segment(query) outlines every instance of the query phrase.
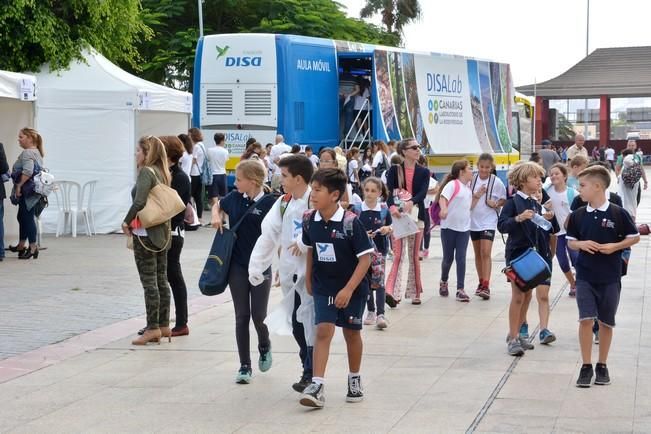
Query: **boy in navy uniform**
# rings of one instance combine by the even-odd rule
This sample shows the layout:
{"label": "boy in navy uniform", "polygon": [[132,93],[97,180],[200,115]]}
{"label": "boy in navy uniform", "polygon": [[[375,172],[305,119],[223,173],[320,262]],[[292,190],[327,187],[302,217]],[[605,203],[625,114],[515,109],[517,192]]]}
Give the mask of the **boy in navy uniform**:
{"label": "boy in navy uniform", "polygon": [[324,391],[324,378],[331,341],[337,325],[342,328],[347,347],[349,365],[347,402],[358,402],[363,399],[360,372],[363,345],[361,337],[362,319],[369,289],[367,274],[374,248],[363,226],[354,213],[346,211],[338,204],[346,189],[347,177],[340,169],[320,169],[311,180],[313,209],[304,214],[302,242],[310,251],[307,256],[306,273],[306,284],[308,292],[314,297],[315,319],[317,327],[313,358],[313,381],[304,391],[299,402],[304,406],[322,408],[325,402]]}
{"label": "boy in navy uniform", "polygon": [[615,318],[621,290],[622,260],[622,250],[630,247],[639,241],[639,233],[629,214],[622,208],[609,202],[606,197],[607,189],[610,184],[610,175],[607,169],[599,166],[593,166],[585,169],[578,175],[581,198],[589,204],[584,207],[579,208],[570,215],[567,228],[567,238],[569,247],[579,251],[576,267],[576,297],[579,313],[579,340],[583,362],[577,382],[577,387],[590,387],[594,373],[591,361],[593,319],[598,319],[600,327],[599,360],[595,368],[596,374],[594,384],[599,385],[611,384],[606,363],[615,324]]}

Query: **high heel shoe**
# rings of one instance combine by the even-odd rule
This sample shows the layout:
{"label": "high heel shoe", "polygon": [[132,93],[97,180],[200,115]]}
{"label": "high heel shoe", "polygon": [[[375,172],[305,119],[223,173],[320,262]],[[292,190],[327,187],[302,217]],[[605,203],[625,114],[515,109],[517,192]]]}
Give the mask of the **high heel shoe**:
{"label": "high heel shoe", "polygon": [[132,345],[138,345],[140,346],[145,345],[150,342],[160,344],[161,333],[161,329],[147,329],[143,335],[136,339],[132,341]]}
{"label": "high heel shoe", "polygon": [[172,332],[169,326],[167,327],[160,327],[161,337],[162,338],[168,338],[168,342],[171,342]]}
{"label": "high heel shoe", "polygon": [[20,248],[17,246],[13,246],[9,245],[7,249],[8,250],[15,253],[20,253],[28,249],[26,247]]}
{"label": "high heel shoe", "polygon": [[32,251],[30,249],[26,249],[19,253],[18,258],[18,259],[22,259],[26,260],[31,258],[36,259],[38,258],[39,252],[38,247],[36,250]]}

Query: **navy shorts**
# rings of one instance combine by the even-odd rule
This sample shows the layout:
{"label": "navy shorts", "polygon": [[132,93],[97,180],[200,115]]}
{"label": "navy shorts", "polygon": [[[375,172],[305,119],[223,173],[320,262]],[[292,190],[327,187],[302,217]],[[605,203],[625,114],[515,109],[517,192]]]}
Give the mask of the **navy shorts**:
{"label": "navy shorts", "polygon": [[217,197],[221,198],[227,195],[227,178],[225,174],[219,175],[213,175],[213,181],[209,189],[209,194],[211,198]]}
{"label": "navy shorts", "polygon": [[615,315],[617,310],[620,297],[621,287],[621,281],[609,283],[593,283],[582,280],[576,280],[576,299],[579,312],[579,321],[597,319],[604,324],[610,327],[615,327]]}
{"label": "navy shorts", "polygon": [[362,318],[366,304],[367,294],[362,296],[354,292],[346,308],[340,309],[334,305],[335,296],[329,296],[318,294],[314,294],[315,324],[326,323],[332,323],[339,327],[354,330],[362,330]]}
{"label": "navy shorts", "polygon": [[470,231],[470,239],[473,241],[485,240],[494,241],[495,235],[495,230],[483,230],[479,231]]}

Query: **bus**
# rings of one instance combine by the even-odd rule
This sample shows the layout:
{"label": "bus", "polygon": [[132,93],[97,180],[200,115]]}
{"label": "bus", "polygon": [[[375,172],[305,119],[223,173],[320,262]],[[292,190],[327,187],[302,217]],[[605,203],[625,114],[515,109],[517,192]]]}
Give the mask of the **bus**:
{"label": "bus", "polygon": [[[519,159],[514,133],[512,108],[515,94],[509,65],[453,55],[412,52],[405,49],[353,42],[283,34],[240,34],[207,35],[200,39],[196,50],[193,100],[193,126],[202,129],[209,143],[215,131],[224,133],[231,156],[227,169],[232,171],[248,139],[253,137],[264,146],[273,142],[277,134],[282,134],[286,144],[309,146],[317,153],[323,147],[364,147],[374,140],[389,141],[412,137],[420,143],[432,171],[441,174],[447,173],[452,161],[466,157],[474,166],[480,153],[494,153],[499,176],[504,178],[509,166]],[[370,96],[351,121],[350,102],[345,96],[356,83],[368,88]]]}

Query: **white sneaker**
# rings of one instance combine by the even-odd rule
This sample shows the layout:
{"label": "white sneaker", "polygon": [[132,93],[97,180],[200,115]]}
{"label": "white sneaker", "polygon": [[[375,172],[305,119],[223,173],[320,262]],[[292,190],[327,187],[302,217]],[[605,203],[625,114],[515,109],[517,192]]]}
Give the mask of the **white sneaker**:
{"label": "white sneaker", "polygon": [[365,325],[374,325],[376,324],[376,320],[377,318],[375,312],[368,312],[366,317],[363,323]]}
{"label": "white sneaker", "polygon": [[384,315],[378,315],[377,318],[376,323],[376,327],[379,329],[384,329],[388,327],[388,322],[385,317]]}

